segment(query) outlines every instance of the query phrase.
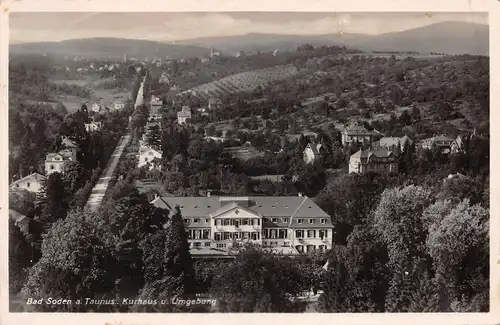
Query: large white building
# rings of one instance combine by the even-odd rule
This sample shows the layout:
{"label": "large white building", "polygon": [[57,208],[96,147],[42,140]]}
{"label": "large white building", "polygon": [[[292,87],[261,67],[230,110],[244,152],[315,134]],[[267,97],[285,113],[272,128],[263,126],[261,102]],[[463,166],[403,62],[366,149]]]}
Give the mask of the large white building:
{"label": "large white building", "polygon": [[364,174],[371,172],[383,174],[398,174],[398,159],[391,150],[360,150],[352,155],[351,155],[349,163],[349,173],[353,173]]}
{"label": "large white building", "polygon": [[67,161],[77,161],[77,156],[78,148],[76,143],[66,137],[62,137],[62,148],[59,152],[55,153],[51,153],[47,154],[45,161],[45,175],[47,176],[54,172],[58,172],[62,173],[64,164]]}
{"label": "large white building", "polygon": [[159,151],[147,146],[143,144],[140,145],[138,156],[138,168],[140,168],[149,164],[149,168],[150,170],[154,168],[161,168],[161,166],[160,165],[155,163],[155,159],[161,159],[163,154]]}
{"label": "large white building", "polygon": [[306,196],[288,196],[284,197],[266,196],[244,197],[220,197],[207,195],[207,197],[157,197],[151,203],[159,208],[168,209],[171,213],[175,213],[175,207],[179,206],[188,236],[193,255],[197,255],[197,249],[201,249],[206,252],[216,250],[222,255],[236,243],[255,243],[290,255],[312,252],[316,250],[324,251],[332,247],[333,228],[330,216]]}
{"label": "large white building", "polygon": [[37,193],[41,192],[44,183],[47,177],[37,173],[33,173],[25,177],[17,180],[13,182],[9,185],[9,189],[12,191],[26,190],[30,192]]}

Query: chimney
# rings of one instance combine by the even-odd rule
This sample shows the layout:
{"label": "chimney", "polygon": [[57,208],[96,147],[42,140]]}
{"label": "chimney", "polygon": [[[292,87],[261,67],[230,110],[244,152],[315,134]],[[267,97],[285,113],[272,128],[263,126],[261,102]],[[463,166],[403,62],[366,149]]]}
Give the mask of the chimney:
{"label": "chimney", "polygon": [[303,196],[302,192],[298,192],[298,196],[301,197]]}

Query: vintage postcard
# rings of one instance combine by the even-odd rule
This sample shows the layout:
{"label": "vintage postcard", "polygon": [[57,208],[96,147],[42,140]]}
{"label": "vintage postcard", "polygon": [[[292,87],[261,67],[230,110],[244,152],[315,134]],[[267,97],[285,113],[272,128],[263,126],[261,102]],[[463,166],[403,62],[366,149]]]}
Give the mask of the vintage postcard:
{"label": "vintage postcard", "polygon": [[206,322],[287,322],[346,323],[450,323],[487,324],[498,322],[498,224],[497,183],[493,173],[495,125],[494,75],[498,60],[493,41],[498,34],[499,2],[463,1],[409,3],[320,3],[299,1],[276,4],[214,1],[177,4],[102,2],[49,2],[43,5],[22,1],[2,3],[2,139],[1,196],[2,230],[2,323],[93,324],[167,324]]}

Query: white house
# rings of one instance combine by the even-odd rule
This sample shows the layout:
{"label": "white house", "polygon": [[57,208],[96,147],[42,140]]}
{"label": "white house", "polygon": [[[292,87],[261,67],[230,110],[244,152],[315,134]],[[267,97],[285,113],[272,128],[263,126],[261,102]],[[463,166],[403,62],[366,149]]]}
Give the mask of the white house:
{"label": "white house", "polygon": [[101,111],[101,106],[97,103],[93,103],[91,106],[91,111],[98,113]]}
{"label": "white house", "polygon": [[95,132],[101,129],[102,125],[102,122],[96,122],[92,121],[91,123],[87,123],[85,124],[85,128],[87,132]]}
{"label": "white house", "polygon": [[276,197],[272,196],[240,197],[217,197],[208,195],[207,197],[158,197],[150,203],[159,208],[165,208],[175,213],[175,207],[179,205],[185,225],[190,246],[195,249],[213,249],[221,252],[232,247],[234,243],[243,243],[248,242],[270,248],[274,251],[290,254],[308,253],[317,250],[323,251],[332,248],[333,227],[329,216],[307,196]]}
{"label": "white house", "polygon": [[42,186],[46,179],[46,177],[38,173],[33,173],[21,179],[20,179],[13,182],[9,185],[9,189],[12,191],[25,190],[36,193],[38,193],[42,190]]}
{"label": "white house", "polygon": [[154,168],[160,169],[162,167],[159,165],[157,165],[152,162],[156,159],[161,159],[163,154],[159,151],[142,144],[139,150],[138,159],[138,168],[140,168],[148,164],[150,164],[149,170],[150,168],[150,170]]}
{"label": "white house", "polygon": [[177,112],[177,121],[179,125],[182,125],[186,123],[189,118],[190,120],[192,116],[191,112],[191,108],[187,106],[184,106],[180,112]]}
{"label": "white house", "polygon": [[62,173],[64,164],[66,160],[64,156],[58,153],[50,153],[46,155],[45,164],[45,172],[46,176],[48,176],[53,173],[56,172]]}
{"label": "white house", "polygon": [[325,149],[323,144],[310,142],[305,148],[303,152],[303,159],[306,164],[308,164],[312,163],[318,159],[322,157],[321,156],[325,154]]}
{"label": "white house", "polygon": [[352,155],[351,155],[349,163],[349,173],[353,173],[364,174],[371,172],[383,174],[398,174],[398,162],[397,158],[392,151],[388,150],[360,150]]}
{"label": "white house", "polygon": [[116,101],[115,103],[114,101],[113,108],[115,110],[120,110],[124,108],[125,106],[125,104],[121,101]]}

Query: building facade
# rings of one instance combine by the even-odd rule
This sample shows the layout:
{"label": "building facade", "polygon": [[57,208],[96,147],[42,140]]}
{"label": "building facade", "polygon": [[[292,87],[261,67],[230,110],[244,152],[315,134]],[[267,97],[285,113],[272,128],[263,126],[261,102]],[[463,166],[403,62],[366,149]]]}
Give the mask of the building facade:
{"label": "building facade", "polygon": [[154,168],[160,168],[161,166],[159,164],[155,163],[155,159],[161,159],[163,154],[159,151],[142,144],[139,149],[138,158],[138,168],[140,168],[149,164],[149,168],[150,170]]}
{"label": "building facade", "polygon": [[442,153],[446,154],[450,153],[452,148],[452,144],[456,139],[451,138],[443,135],[438,135],[440,136],[436,136],[423,140],[421,143],[421,147],[428,150],[432,150],[434,148],[439,148]]}
{"label": "building facade", "polygon": [[190,107],[186,106],[184,106],[181,111],[177,112],[177,121],[179,125],[182,125],[186,123],[188,119],[191,119],[192,115]]}
{"label": "building facade", "polygon": [[342,133],[342,145],[348,145],[354,143],[359,143],[365,146],[370,146],[377,136],[380,135],[376,132],[372,131],[368,131],[367,129],[362,126],[358,125],[353,125],[346,128]]}
{"label": "building facade", "polygon": [[41,192],[44,183],[46,179],[46,177],[40,174],[36,173],[32,173],[32,174],[20,179],[13,182],[9,185],[9,189],[12,191],[26,190],[30,192],[37,193]]}
{"label": "building facade", "polygon": [[323,144],[319,143],[309,142],[311,143],[308,143],[303,152],[303,159],[306,164],[310,164],[313,163],[319,159],[325,154],[325,150]]}
{"label": "building facade", "polygon": [[351,155],[349,163],[349,173],[353,173],[364,174],[371,172],[383,174],[398,174],[398,160],[392,151],[386,150],[360,150],[352,155]]}
{"label": "building facade", "polygon": [[326,250],[332,247],[333,228],[330,217],[307,196],[278,197],[270,196],[242,197],[218,197],[209,195],[205,197],[158,197],[151,202],[156,207],[175,212],[175,207],[179,206],[184,221],[191,249],[219,250],[223,251],[232,248],[235,244],[246,243],[251,243],[293,254],[307,253],[317,250]]}

